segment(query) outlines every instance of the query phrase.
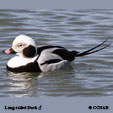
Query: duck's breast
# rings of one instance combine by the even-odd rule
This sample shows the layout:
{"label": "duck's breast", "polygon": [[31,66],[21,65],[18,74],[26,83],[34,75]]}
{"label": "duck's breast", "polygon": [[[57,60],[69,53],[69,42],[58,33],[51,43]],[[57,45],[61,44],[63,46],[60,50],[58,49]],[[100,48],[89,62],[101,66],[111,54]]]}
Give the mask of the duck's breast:
{"label": "duck's breast", "polygon": [[16,56],[12,58],[8,61],[7,66],[13,68],[14,68],[27,65],[28,63],[33,62],[35,61],[36,57],[32,58],[23,58],[19,56]]}

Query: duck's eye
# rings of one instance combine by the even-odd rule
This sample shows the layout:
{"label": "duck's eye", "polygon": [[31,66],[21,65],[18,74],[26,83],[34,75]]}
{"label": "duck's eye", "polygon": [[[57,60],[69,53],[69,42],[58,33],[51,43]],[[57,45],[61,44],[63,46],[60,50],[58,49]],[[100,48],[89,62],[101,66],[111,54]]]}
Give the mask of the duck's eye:
{"label": "duck's eye", "polygon": [[18,47],[22,47],[22,44],[19,44]]}

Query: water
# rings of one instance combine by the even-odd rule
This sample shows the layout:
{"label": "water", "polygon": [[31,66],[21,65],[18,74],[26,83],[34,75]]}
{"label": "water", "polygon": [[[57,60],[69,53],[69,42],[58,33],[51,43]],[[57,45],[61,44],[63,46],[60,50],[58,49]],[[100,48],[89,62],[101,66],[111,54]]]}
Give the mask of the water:
{"label": "water", "polygon": [[14,55],[7,55],[2,53],[2,51],[10,47],[13,40],[16,36],[20,34],[24,34],[30,36],[35,39],[37,45],[56,45],[63,46],[70,50],[74,50],[83,51],[88,49],[102,42],[107,38],[109,38],[109,42],[112,42],[113,34],[113,10],[64,10],[58,9],[60,10],[0,10],[0,97],[41,97],[46,96],[59,97],[57,96],[73,97],[77,96],[82,97],[92,97],[109,96],[113,96],[113,53],[112,49],[113,47],[111,43],[111,46],[105,49],[100,52],[87,56],[75,59],[75,64],[68,68],[63,70],[53,72],[43,73],[14,73],[6,71],[6,62]]}

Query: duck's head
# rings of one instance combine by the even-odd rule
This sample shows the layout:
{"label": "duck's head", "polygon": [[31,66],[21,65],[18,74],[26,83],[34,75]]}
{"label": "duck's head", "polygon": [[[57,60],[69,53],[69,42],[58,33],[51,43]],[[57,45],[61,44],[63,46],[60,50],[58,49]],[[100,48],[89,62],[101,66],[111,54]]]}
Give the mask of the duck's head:
{"label": "duck's head", "polygon": [[6,54],[15,54],[19,55],[23,57],[31,58],[35,56],[37,53],[37,48],[35,42],[32,38],[25,35],[20,35],[18,36],[14,39],[14,40],[12,44],[12,47],[4,51]]}

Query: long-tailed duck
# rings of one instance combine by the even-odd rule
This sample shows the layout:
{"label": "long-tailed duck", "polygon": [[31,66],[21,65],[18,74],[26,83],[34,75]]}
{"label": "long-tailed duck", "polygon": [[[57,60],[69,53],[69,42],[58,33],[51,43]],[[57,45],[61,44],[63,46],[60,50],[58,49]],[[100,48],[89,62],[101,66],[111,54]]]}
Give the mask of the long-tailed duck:
{"label": "long-tailed duck", "polygon": [[[107,43],[107,40],[106,40],[100,44],[95,47],[92,48],[88,50],[81,53],[82,52],[74,51],[69,51],[65,48],[60,46],[42,46],[37,48],[37,47],[34,40],[32,38],[25,35],[18,35],[13,42],[12,47],[4,51],[5,53],[10,54],[16,54],[16,56],[10,59],[7,64],[7,68],[9,71],[16,72],[45,72],[52,71],[56,70],[61,69],[66,66],[71,64],[72,61],[77,57],[79,57],[94,53],[99,51],[109,46],[110,44],[105,45],[107,46],[102,47],[101,47],[106,41]],[[102,48],[97,49],[98,47],[100,47]]]}

